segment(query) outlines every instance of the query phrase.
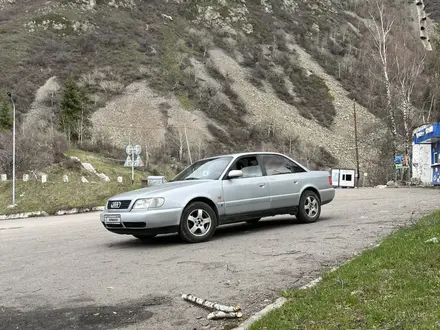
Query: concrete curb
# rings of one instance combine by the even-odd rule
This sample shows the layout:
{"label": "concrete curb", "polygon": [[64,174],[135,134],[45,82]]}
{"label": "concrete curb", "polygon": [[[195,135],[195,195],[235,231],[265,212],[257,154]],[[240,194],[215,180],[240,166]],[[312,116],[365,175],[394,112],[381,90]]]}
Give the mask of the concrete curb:
{"label": "concrete curb", "polygon": [[244,330],[248,329],[251,325],[259,320],[264,316],[270,312],[283,306],[287,301],[287,299],[283,297],[279,297],[281,298],[276,299],[274,303],[267,305],[265,308],[249,317],[247,320],[242,323],[237,327],[232,329],[233,330]]}
{"label": "concrete curb", "polygon": [[98,211],[103,211],[105,207],[103,206],[96,206],[98,207],[86,208],[76,208],[65,210],[61,210],[57,211],[54,215],[49,215],[47,212],[43,211],[30,212],[13,214],[7,215],[0,215],[0,220],[7,220],[20,219],[32,217],[55,216],[82,213]]}
{"label": "concrete curb", "polygon": [[[231,330],[247,330],[251,325],[259,320],[268,313],[281,307],[289,300],[283,297],[280,297],[275,300],[275,302],[268,305],[263,309],[261,311],[257,312],[251,316],[237,327]],[[322,279],[322,277],[319,277],[300,287],[298,290],[302,290],[310,288],[318,284]],[[338,268],[334,268],[330,271],[336,270]]]}
{"label": "concrete curb", "polygon": [[[243,322],[237,327],[231,330],[246,330],[254,323],[258,321],[267,314],[272,311],[278,309],[284,305],[287,301],[289,300],[283,297],[279,297],[272,303],[268,305],[263,309],[256,313],[251,316]],[[317,285],[322,279],[321,276],[317,278],[298,288],[297,290],[302,290],[311,288]],[[358,252],[353,253],[353,256],[338,266],[333,268],[328,272],[334,272],[339,268],[355,259],[362,251]],[[376,248],[380,246],[380,243],[376,244],[373,244],[368,248],[363,251]]]}

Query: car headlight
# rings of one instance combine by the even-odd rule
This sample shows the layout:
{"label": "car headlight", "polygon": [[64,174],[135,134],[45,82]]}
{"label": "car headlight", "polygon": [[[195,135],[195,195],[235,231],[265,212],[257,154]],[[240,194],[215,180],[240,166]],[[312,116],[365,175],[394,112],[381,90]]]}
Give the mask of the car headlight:
{"label": "car headlight", "polygon": [[160,207],[164,204],[165,200],[165,199],[160,197],[158,198],[142,198],[137,200],[133,206],[133,209],[143,209],[158,208]]}

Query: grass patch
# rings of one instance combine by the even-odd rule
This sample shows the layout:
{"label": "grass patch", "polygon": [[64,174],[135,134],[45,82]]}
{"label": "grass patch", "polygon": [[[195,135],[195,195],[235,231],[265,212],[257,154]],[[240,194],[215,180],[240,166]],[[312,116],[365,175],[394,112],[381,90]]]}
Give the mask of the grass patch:
{"label": "grass patch", "polygon": [[[43,211],[53,214],[60,210],[75,208],[86,208],[103,205],[108,198],[119,193],[136,189],[141,187],[141,179],[146,179],[149,174],[135,168],[134,185],[131,185],[131,168],[123,168],[123,159],[121,163],[109,160],[98,154],[75,149],[69,149],[66,155],[78,157],[83,163],[87,162],[93,165],[96,171],[104,173],[110,178],[111,182],[106,182],[97,176],[83,168],[80,164],[68,159],[60,163],[52,165],[41,171],[48,175],[46,184],[31,177],[27,183],[17,179],[16,186],[16,206],[13,210],[6,207],[11,203],[12,181],[5,182],[0,184],[0,214],[8,214],[24,212]],[[117,176],[123,176],[123,184],[117,183]],[[69,182],[63,183],[63,175],[68,175]],[[81,177],[85,176],[89,183],[82,183]],[[168,180],[171,175],[167,175]]]}
{"label": "grass patch", "polygon": [[[112,161],[103,157],[103,156],[96,153],[87,152],[77,149],[69,149],[66,153],[67,156],[73,156],[78,158],[84,163],[90,163],[95,169],[99,173],[101,172],[106,174],[112,181],[116,181],[118,176],[122,176],[125,182],[131,180],[131,168],[123,167],[123,163],[125,159],[118,162],[115,160]],[[135,167],[134,175],[135,181],[139,183],[141,179],[146,179],[149,174],[140,170]],[[145,163],[145,154],[141,154],[141,157]],[[95,180],[99,179],[96,175]]]}
{"label": "grass patch", "polygon": [[275,72],[271,72],[266,76],[268,76],[268,80],[270,83],[275,92],[279,99],[289,104],[294,105],[296,104],[294,99],[292,95],[290,93],[285,83],[284,78],[282,75]]}
{"label": "grass patch", "polygon": [[177,97],[179,101],[186,110],[191,110],[193,107],[193,105],[190,99],[189,98],[187,93],[183,93],[181,92],[177,94]]}
{"label": "grass patch", "polygon": [[11,202],[12,182],[0,183],[0,214],[12,214],[24,212],[29,212],[44,211],[50,214],[55,214],[57,211],[75,208],[86,208],[104,205],[108,198],[119,193],[142,187],[138,183],[133,186],[127,182],[122,185],[112,182],[101,182],[91,183],[71,182],[67,183],[59,182],[51,182],[43,183],[35,181],[23,182],[19,180],[16,184],[16,207],[12,209],[6,208]]}
{"label": "grass patch", "polygon": [[415,225],[398,231],[385,239],[379,247],[365,251],[358,257],[331,273],[327,273],[316,287],[305,290],[289,290],[284,294],[289,300],[283,307],[266,315],[263,319],[251,326],[250,330],[263,329],[267,330],[272,329],[280,330],[285,329],[435,329],[440,327],[440,261],[439,244],[424,242],[435,236],[440,237],[440,211],[422,219]]}
{"label": "grass patch", "polygon": [[304,69],[285,60],[283,63],[286,72],[294,86],[295,92],[303,99],[297,106],[302,116],[308,119],[314,118],[321,126],[328,128],[333,124],[334,118],[336,115],[336,110],[333,102],[334,98],[331,94],[323,79],[313,74],[307,74]]}

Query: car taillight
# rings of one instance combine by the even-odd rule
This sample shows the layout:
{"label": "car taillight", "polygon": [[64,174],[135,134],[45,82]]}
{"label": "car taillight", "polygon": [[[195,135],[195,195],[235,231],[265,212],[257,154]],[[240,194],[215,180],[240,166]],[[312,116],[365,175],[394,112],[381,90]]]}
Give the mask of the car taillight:
{"label": "car taillight", "polygon": [[330,174],[328,177],[328,182],[331,187],[332,184],[332,178]]}

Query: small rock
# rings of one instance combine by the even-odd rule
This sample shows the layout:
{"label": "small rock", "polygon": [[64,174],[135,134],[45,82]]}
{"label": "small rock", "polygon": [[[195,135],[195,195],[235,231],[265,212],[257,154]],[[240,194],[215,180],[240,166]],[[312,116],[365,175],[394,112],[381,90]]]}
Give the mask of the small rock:
{"label": "small rock", "polygon": [[173,18],[170,16],[165,14],[161,14],[162,17],[171,20],[169,21],[173,21]]}
{"label": "small rock", "polygon": [[430,239],[425,241],[425,243],[431,243],[431,242],[436,244],[436,243],[440,242],[439,241],[437,237],[434,237]]}

